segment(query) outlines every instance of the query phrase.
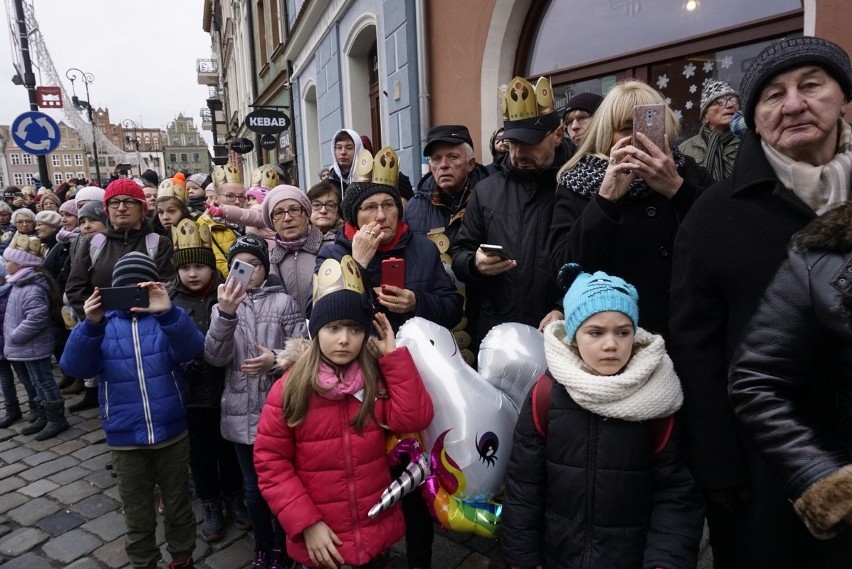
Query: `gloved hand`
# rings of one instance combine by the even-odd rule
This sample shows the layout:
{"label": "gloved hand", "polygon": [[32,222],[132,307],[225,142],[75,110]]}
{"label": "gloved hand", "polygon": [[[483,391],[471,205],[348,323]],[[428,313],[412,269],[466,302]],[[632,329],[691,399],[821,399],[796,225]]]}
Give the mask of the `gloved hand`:
{"label": "gloved hand", "polygon": [[709,491],[707,494],[708,500],[722,507],[730,514],[735,516],[740,515],[751,501],[752,497],[752,493],[748,484],[743,484],[734,487]]}
{"label": "gloved hand", "polygon": [[224,211],[223,207],[216,206],[208,204],[206,207],[207,212],[213,217],[222,217]]}

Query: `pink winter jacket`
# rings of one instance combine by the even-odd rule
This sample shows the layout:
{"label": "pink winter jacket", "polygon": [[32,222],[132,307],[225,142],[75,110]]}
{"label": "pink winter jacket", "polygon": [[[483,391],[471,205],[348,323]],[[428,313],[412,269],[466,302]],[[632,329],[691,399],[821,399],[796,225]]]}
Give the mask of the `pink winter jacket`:
{"label": "pink winter jacket", "polygon": [[[343,542],[338,548],[346,564],[357,565],[365,564],[392,546],[405,532],[404,520],[398,504],[371,521],[366,515],[391,480],[385,445],[386,430],[371,419],[360,434],[349,425],[362,404],[352,396],[332,400],[313,394],[306,418],[296,429],[286,426],[282,408],[282,390],[287,378],[286,374],[273,385],[261,414],[254,451],[254,461],[261,493],[287,533],[287,553],[298,562],[313,567],[304,542],[303,530],[322,519]],[[390,396],[376,401],[374,412],[376,419],[396,433],[416,432],[426,428],[433,418],[433,405],[407,349],[401,347],[378,361]]]}

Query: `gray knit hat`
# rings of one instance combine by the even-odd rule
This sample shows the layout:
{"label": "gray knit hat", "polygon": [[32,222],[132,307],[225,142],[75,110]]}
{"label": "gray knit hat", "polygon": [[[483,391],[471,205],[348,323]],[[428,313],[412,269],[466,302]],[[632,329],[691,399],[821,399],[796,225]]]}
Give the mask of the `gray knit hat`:
{"label": "gray knit hat", "polygon": [[736,92],[726,81],[709,81],[703,86],[700,102],[700,118],[703,118],[707,109],[713,101],[721,97],[731,95],[737,96]]}
{"label": "gray knit hat", "polygon": [[117,261],[114,267],[112,275],[112,287],[136,285],[143,282],[156,282],[160,280],[156,263],[146,254],[134,251],[126,254]]}
{"label": "gray knit hat", "polygon": [[104,209],[103,203],[100,201],[90,201],[80,208],[78,218],[81,222],[85,217],[99,221],[105,225],[108,225],[108,217]]}
{"label": "gray knit hat", "polygon": [[801,66],[812,65],[821,67],[837,81],[847,99],[852,99],[852,68],[848,54],[839,46],[825,39],[814,37],[798,37],[779,41],[765,48],[754,59],[742,79],[740,90],[742,97],[744,118],[749,128],[754,130],[755,126],[754,120],[755,108],[763,88],[772,78],[785,71]]}

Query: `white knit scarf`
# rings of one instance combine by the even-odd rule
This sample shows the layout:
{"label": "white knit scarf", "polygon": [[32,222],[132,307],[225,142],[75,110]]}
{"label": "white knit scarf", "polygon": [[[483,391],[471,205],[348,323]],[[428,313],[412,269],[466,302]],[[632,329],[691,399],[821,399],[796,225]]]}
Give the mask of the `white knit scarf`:
{"label": "white knit scarf", "polygon": [[590,372],[580,357],[576,349],[567,342],[564,321],[555,321],[545,328],[545,353],[550,372],[558,383],[565,387],[572,399],[583,408],[598,415],[630,421],[641,421],[669,416],[676,412],[681,406],[683,401],[682,389],[671,360],[666,352],[663,338],[639,328],[635,333],[633,356],[621,372],[612,376],[601,376]]}
{"label": "white knit scarf", "polygon": [[849,199],[849,188],[852,177],[852,127],[841,118],[839,142],[837,154],[827,164],[816,166],[795,160],[781,153],[762,140],[762,146],[769,162],[782,184],[813,209],[816,214],[820,215],[837,207]]}

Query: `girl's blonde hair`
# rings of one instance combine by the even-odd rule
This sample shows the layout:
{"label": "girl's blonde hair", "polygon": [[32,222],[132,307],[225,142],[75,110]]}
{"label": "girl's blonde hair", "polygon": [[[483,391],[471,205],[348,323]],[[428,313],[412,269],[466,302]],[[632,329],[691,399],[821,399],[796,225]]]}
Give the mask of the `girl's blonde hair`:
{"label": "girl's blonde hair", "polygon": [[[284,418],[290,428],[294,428],[303,422],[308,411],[310,398],[314,392],[320,393],[324,391],[317,383],[320,365],[324,361],[320,349],[318,337],[314,337],[308,349],[292,365],[283,390],[282,405]],[[369,335],[365,332],[364,342],[356,359],[361,367],[364,379],[364,395],[359,413],[353,418],[351,425],[360,433],[373,416],[376,397],[387,397],[377,359],[369,347]],[[338,322],[344,325],[362,325],[353,321],[343,320]],[[336,368],[335,364],[327,363]]]}
{"label": "girl's blonde hair", "polygon": [[[574,167],[585,155],[590,154],[607,159],[614,142],[612,133],[632,123],[634,105],[665,104],[665,101],[660,93],[644,82],[637,80],[628,80],[618,84],[606,95],[591,121],[584,140],[570,160],[560,168],[556,178],[561,179],[563,173]],[[665,110],[665,131],[670,143],[678,136],[680,122],[667,104]]]}

